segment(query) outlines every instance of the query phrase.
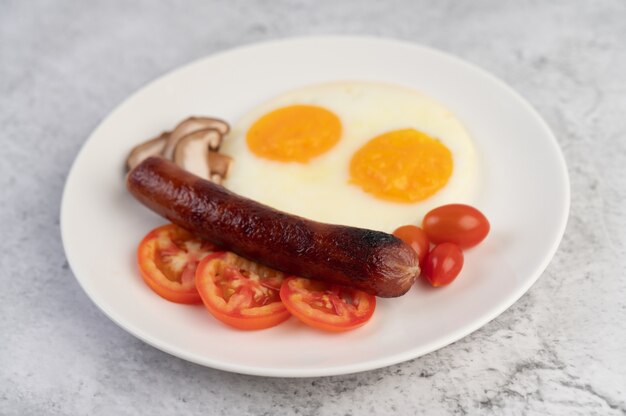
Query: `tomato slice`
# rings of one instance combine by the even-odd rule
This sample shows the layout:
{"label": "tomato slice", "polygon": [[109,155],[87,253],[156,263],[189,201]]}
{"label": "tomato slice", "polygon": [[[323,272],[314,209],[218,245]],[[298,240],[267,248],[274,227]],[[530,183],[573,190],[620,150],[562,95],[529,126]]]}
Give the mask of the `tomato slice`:
{"label": "tomato slice", "polygon": [[196,273],[196,286],[205,306],[212,315],[225,324],[244,330],[252,330],[268,328],[279,324],[289,318],[290,314],[281,301],[279,291],[285,274],[238,256],[230,252],[221,252],[207,256],[198,266]]}
{"label": "tomato slice", "polygon": [[137,259],[142,278],[152,290],[167,300],[178,303],[200,303],[201,299],[195,286],[195,272],[198,262],[207,255],[215,251],[216,246],[205,240],[194,236],[184,229],[173,224],[169,224],[157,228],[149,232],[140,243],[137,253]]}
{"label": "tomato slice", "polygon": [[365,324],[371,317],[375,309],[376,299],[373,295],[354,289],[299,277],[289,277],[283,282],[280,292],[280,296],[285,306],[293,315],[304,323],[318,329],[334,332],[342,332],[357,328]]}

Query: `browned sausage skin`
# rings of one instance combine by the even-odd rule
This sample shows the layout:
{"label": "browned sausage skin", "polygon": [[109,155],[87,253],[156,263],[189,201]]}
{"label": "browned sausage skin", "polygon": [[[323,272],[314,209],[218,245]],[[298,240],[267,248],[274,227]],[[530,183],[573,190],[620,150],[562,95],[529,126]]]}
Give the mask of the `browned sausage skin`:
{"label": "browned sausage skin", "polygon": [[233,193],[221,186],[202,179],[182,169],[170,161],[152,156],[136,166],[127,176],[127,189],[143,204],[172,222],[233,252],[286,273],[353,287],[381,297],[397,297],[408,291],[419,273],[418,259],[414,251],[399,239],[387,233],[345,226],[320,223],[279,211]]}

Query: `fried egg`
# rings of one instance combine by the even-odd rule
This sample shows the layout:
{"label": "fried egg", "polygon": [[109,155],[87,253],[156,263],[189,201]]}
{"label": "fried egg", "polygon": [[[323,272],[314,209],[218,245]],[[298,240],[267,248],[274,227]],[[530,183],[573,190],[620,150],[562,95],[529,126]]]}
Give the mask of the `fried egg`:
{"label": "fried egg", "polygon": [[472,203],[477,188],[478,168],[472,140],[459,120],[446,108],[432,99],[405,87],[371,82],[336,82],[309,86],[285,93],[254,108],[237,122],[222,146],[222,151],[234,158],[235,162],[224,185],[232,191],[280,210],[322,222],[347,225],[391,232],[400,225],[420,222],[426,212],[435,207],[452,202]]}

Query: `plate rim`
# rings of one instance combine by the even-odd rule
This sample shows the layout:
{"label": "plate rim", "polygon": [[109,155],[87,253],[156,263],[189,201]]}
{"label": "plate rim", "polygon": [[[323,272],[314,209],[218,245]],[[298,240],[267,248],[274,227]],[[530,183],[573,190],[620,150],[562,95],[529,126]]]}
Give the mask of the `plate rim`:
{"label": "plate rim", "polygon": [[[63,187],[59,214],[61,237],[64,252],[72,273],[87,296],[105,316],[127,332],[155,348],[181,359],[218,370],[256,376],[273,377],[302,378],[351,374],[382,368],[417,358],[449,345],[474,332],[500,315],[520,299],[534,284],[545,270],[556,253],[565,232],[569,217],[571,201],[571,185],[564,155],[554,134],[547,123],[533,106],[519,93],[501,79],[475,64],[449,53],[425,45],[391,37],[344,35],[312,35],[280,38],[248,43],[215,52],[169,70],[139,88],[125,98],[106,114],[85,140],[74,158]],[[497,85],[526,110],[546,135],[547,141],[553,149],[563,181],[564,191],[557,235],[550,248],[520,288],[502,299],[485,315],[447,335],[443,340],[436,340],[424,345],[396,354],[358,363],[330,367],[277,369],[269,367],[242,365],[227,363],[189,353],[174,346],[156,339],[139,328],[127,322],[114,311],[108,310],[97,301],[98,295],[91,292],[75,272],[75,261],[67,248],[69,219],[65,219],[67,211],[68,185],[76,174],[76,162],[81,158],[88,144],[109,118],[125,107],[128,102],[168,77],[208,60],[260,47],[270,47],[295,43],[320,41],[367,42],[415,48],[437,56],[464,68],[478,73]]]}

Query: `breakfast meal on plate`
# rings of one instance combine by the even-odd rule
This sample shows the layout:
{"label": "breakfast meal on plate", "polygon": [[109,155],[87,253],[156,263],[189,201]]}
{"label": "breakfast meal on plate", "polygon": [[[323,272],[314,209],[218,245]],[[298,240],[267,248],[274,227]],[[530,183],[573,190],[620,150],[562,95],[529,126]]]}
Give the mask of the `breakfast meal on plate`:
{"label": "breakfast meal on plate", "polygon": [[[210,313],[225,324],[242,329],[260,329],[278,325],[292,315],[314,328],[337,332],[350,330],[365,324],[373,314],[377,297],[403,296],[421,274],[433,287],[449,284],[460,274],[464,259],[462,250],[478,244],[489,233],[489,223],[482,213],[469,205],[449,203],[471,199],[476,191],[477,165],[472,141],[459,121],[445,107],[409,89],[385,84],[361,82],[338,82],[302,88],[274,98],[247,114],[232,128],[220,118],[191,117],[178,124],[174,129],[135,147],[127,159],[127,189],[137,200],[173,223],[151,230],[138,247],[138,265],[147,285],[164,298],[177,303],[203,303]],[[417,227],[423,217],[423,228]]]}

